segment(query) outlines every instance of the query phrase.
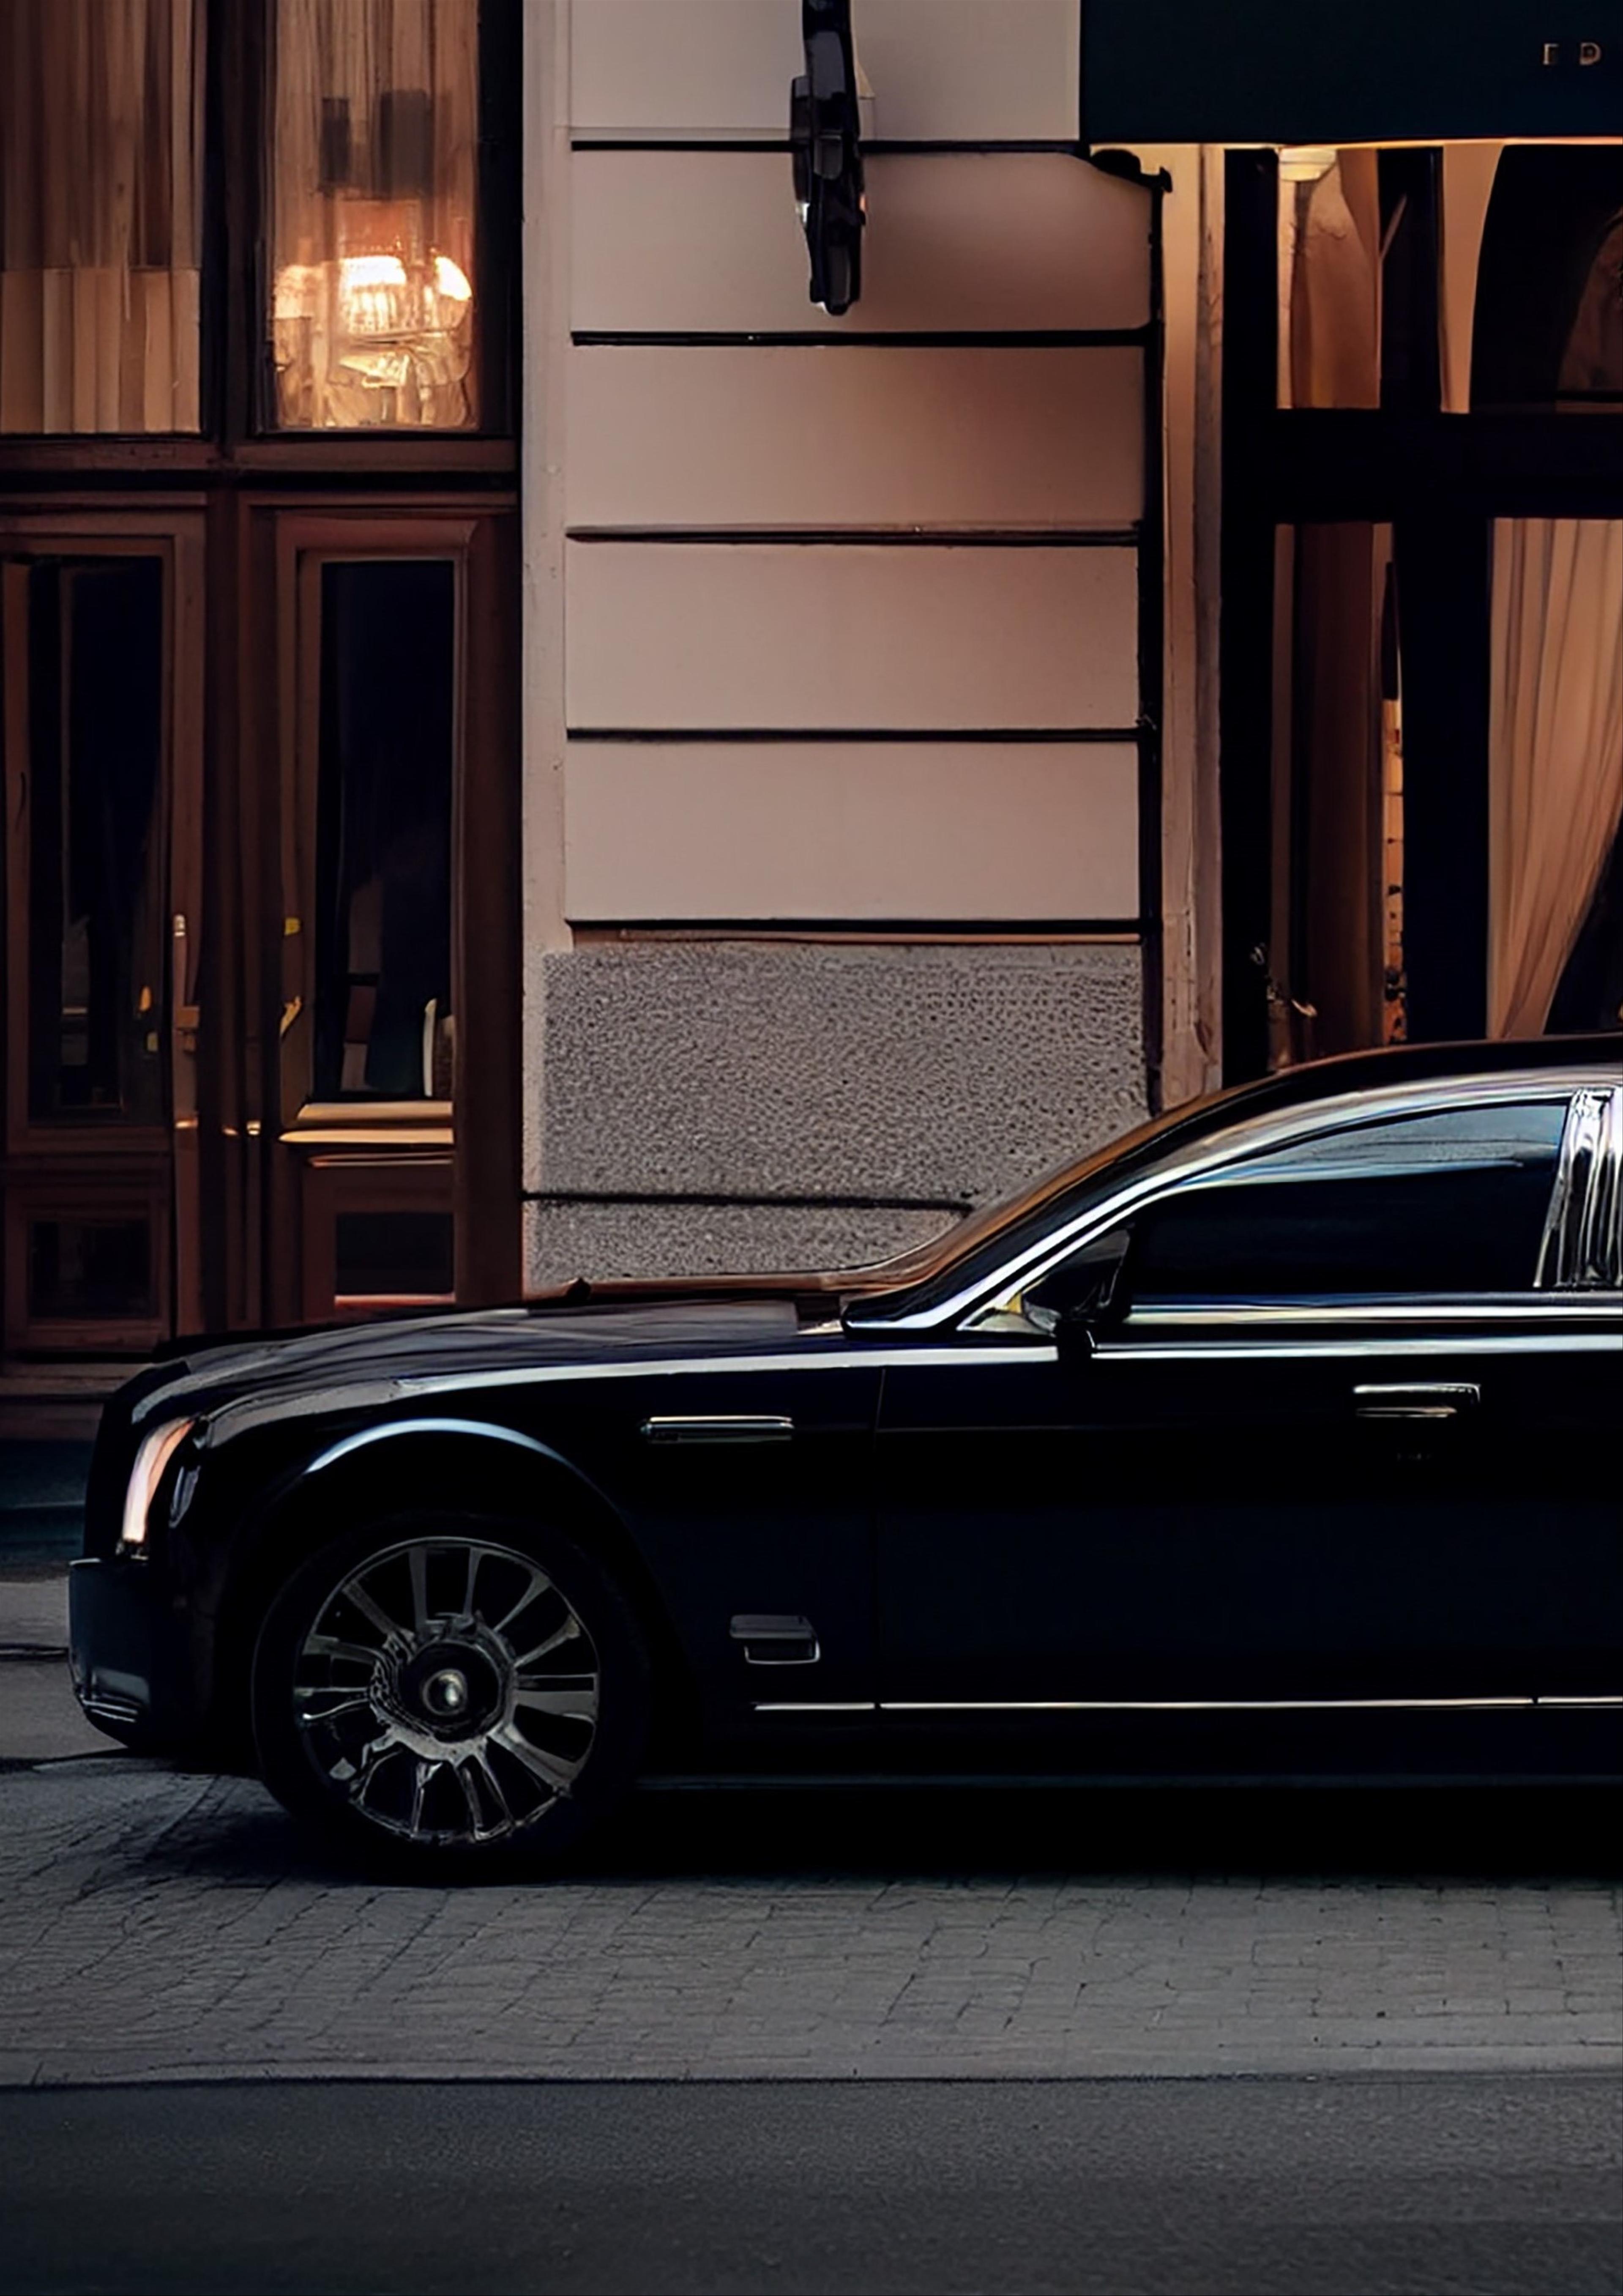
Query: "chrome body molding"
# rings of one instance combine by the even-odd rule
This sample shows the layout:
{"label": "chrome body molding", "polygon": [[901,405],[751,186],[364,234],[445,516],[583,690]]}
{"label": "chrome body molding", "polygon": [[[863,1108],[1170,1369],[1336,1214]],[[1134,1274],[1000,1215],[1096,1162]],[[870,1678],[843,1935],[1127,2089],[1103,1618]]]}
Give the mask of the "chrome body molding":
{"label": "chrome body molding", "polygon": [[787,1415],[733,1414],[702,1415],[655,1415],[643,1421],[640,1432],[653,1444],[701,1444],[782,1442],[792,1439],[794,1421]]}
{"label": "chrome body molding", "polygon": [[1586,1695],[1489,1694],[1447,1697],[1354,1697],[1186,1700],[1154,1699],[1002,1701],[759,1702],[751,1710],[758,1715],[854,1713],[924,1715],[942,1714],[1237,1713],[1525,1710],[1544,1708],[1596,1710],[1623,1709],[1623,1693]]}
{"label": "chrome body molding", "polygon": [[591,1382],[758,1373],[874,1368],[906,1365],[933,1366],[961,1356],[984,1367],[991,1364],[1057,1360],[1057,1351],[1052,1343],[1034,1345],[1017,1340],[1012,1348],[1006,1341],[967,1349],[961,1343],[880,1349],[872,1345],[833,1349],[798,1349],[794,1342],[774,1353],[643,1358],[612,1364],[557,1365],[516,1368],[511,1371],[419,1376],[403,1383],[414,1396],[453,1391],[464,1387],[492,1389],[586,1379]]}

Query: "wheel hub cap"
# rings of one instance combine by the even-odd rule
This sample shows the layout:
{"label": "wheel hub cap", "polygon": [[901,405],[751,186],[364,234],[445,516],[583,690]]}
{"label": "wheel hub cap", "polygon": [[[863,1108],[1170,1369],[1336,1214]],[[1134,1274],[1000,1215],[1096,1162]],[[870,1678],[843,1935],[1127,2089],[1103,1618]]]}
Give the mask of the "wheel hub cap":
{"label": "wheel hub cap", "polygon": [[446,1669],[433,1675],[424,1685],[424,1702],[431,1715],[443,1718],[460,1716],[468,1704],[468,1686],[466,1678],[458,1669]]}
{"label": "wheel hub cap", "polygon": [[570,1792],[595,1741],[599,1677],[596,1649],[570,1603],[530,1557],[511,1549],[453,1538],[411,1540],[377,1553],[340,1581],[320,1608],[295,1660],[294,1709],[306,1753],[330,1790],[381,1830],[414,1840],[449,1844],[489,1841],[523,1830]]}
{"label": "wheel hub cap", "polygon": [[470,1642],[439,1640],[409,1655],[396,1675],[395,1691],[403,1720],[426,1726],[440,1738],[464,1740],[498,1719],[507,1702],[512,1669],[505,1652]]}

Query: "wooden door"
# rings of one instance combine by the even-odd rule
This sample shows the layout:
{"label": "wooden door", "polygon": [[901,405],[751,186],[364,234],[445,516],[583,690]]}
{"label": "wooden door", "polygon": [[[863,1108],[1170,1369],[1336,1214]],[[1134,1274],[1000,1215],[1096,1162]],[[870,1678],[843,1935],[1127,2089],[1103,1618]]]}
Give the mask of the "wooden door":
{"label": "wooden door", "polygon": [[193,516],[106,512],[0,520],[0,749],[4,760],[5,911],[4,1343],[5,1354],[134,1355],[202,1322],[197,1078],[201,1021],[197,968],[201,933],[202,530]]}
{"label": "wooden door", "polygon": [[517,1290],[516,1056],[517,764],[508,701],[512,658],[505,561],[511,519],[479,505],[417,503],[261,507],[256,566],[274,594],[274,753],[261,756],[262,803],[252,819],[247,874],[257,882],[260,947],[276,1006],[266,1017],[266,1099],[274,1124],[268,1179],[264,1321],[308,1322],[385,1312],[397,1306],[510,1298]]}

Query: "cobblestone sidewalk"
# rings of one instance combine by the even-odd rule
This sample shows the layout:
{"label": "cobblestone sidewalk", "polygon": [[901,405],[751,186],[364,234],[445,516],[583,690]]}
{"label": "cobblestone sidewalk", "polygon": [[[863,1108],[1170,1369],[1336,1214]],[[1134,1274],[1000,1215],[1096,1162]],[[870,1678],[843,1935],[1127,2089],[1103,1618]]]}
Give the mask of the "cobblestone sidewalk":
{"label": "cobblestone sidewalk", "polygon": [[619,2078],[1042,2077],[1623,2066],[1619,1890],[1604,1882],[1130,1877],[873,1872],[872,1856],[834,1861],[836,1871],[748,1870],[750,1802],[710,1802],[697,1821],[722,1870],[717,1876],[660,1853],[660,1819],[640,1863],[556,1883],[439,1890],[382,1886],[313,1867],[283,1815],[253,1784],[187,1777],[116,1757],[0,1775],[0,2080],[10,2083],[307,2074]]}

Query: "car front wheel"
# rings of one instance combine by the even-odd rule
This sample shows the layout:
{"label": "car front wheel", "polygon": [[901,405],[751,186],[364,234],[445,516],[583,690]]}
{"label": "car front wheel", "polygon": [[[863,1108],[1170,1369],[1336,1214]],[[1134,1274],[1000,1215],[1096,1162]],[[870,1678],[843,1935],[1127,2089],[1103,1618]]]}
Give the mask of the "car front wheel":
{"label": "car front wheel", "polygon": [[513,1861],[548,1862],[570,1849],[620,1800],[635,1776],[646,1737],[650,1697],[646,1651],[629,1608],[598,1560],[560,1533],[513,1520],[404,1514],[354,1532],[305,1562],[274,1601],[258,1640],[252,1676],[253,1726],[262,1775],[287,1808],[357,1848],[384,1851],[420,1875],[446,1877]]}

